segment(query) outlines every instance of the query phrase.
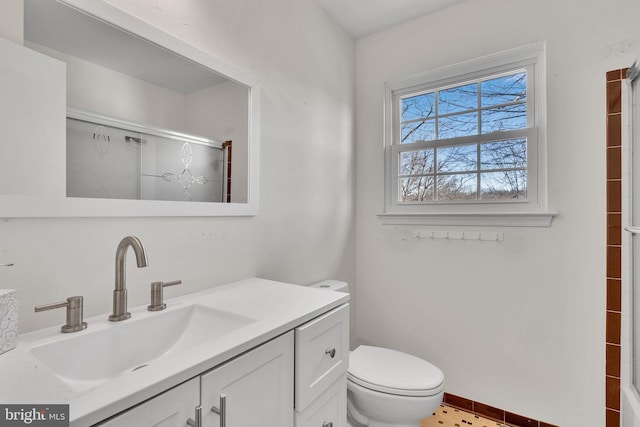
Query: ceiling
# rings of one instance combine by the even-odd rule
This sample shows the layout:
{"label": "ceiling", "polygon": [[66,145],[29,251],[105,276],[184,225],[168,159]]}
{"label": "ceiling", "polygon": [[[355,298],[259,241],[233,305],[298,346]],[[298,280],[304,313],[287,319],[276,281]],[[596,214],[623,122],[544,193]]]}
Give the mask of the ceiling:
{"label": "ceiling", "polygon": [[348,32],[357,39],[405,22],[409,21],[445,8],[465,0],[317,0],[320,5]]}

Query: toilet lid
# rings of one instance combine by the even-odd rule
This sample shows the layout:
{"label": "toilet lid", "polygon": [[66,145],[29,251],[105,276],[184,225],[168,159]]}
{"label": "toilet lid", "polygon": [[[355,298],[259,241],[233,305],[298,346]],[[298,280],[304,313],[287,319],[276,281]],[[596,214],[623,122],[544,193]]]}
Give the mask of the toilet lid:
{"label": "toilet lid", "polygon": [[385,348],[366,346],[360,346],[350,354],[348,373],[349,380],[366,388],[391,394],[407,396],[428,396],[441,392],[444,384],[444,374],[439,368],[424,360],[408,354]]}

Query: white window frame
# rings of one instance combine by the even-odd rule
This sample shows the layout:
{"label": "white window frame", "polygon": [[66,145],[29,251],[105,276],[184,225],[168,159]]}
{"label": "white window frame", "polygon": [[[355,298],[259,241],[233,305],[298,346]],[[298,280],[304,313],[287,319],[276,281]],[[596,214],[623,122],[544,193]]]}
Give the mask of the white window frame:
{"label": "white window frame", "polygon": [[[545,43],[536,43],[506,51],[390,81],[385,83],[384,127],[385,173],[385,200],[384,213],[378,214],[383,224],[462,225],[549,226],[554,214],[547,210],[546,177],[546,110]],[[517,70],[527,70],[527,119],[528,127],[524,130],[499,132],[500,141],[517,135],[527,137],[527,199],[512,201],[479,200],[469,201],[435,201],[404,203],[398,202],[399,153],[407,150],[407,144],[399,144],[400,114],[400,98],[407,95],[460,84]],[[463,137],[475,142],[485,142],[497,139],[495,134]],[[433,147],[438,145],[438,140],[411,144],[411,149]]]}

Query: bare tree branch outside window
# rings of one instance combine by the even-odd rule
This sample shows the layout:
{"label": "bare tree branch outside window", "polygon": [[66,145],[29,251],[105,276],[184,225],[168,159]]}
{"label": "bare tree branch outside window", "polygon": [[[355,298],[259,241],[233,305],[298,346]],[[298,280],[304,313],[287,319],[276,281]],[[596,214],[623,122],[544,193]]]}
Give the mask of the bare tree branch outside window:
{"label": "bare tree branch outside window", "polygon": [[[400,152],[399,185],[399,202],[410,202],[470,200],[498,200],[527,199],[527,138],[499,139],[500,132],[527,129],[527,76],[525,71],[514,73],[451,87],[442,88],[402,98],[400,116],[400,143],[407,148]],[[470,142],[468,136],[496,134],[496,141],[480,143]],[[434,142],[427,148],[410,150],[411,144],[426,142]],[[465,143],[456,143],[454,138],[465,138]]]}

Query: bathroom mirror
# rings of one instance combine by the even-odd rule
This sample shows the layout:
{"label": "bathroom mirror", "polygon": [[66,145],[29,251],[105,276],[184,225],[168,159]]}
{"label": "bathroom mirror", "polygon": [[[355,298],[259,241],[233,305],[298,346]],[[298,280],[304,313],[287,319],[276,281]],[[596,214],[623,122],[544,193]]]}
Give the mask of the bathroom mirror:
{"label": "bathroom mirror", "polygon": [[[258,178],[258,89],[255,80],[236,69],[103,0],[25,0],[24,47],[66,63],[66,104],[65,191],[60,196],[47,194],[46,203],[28,202],[40,208],[25,216],[175,216],[252,215],[257,214]],[[46,141],[29,141],[34,144],[46,144]]]}

